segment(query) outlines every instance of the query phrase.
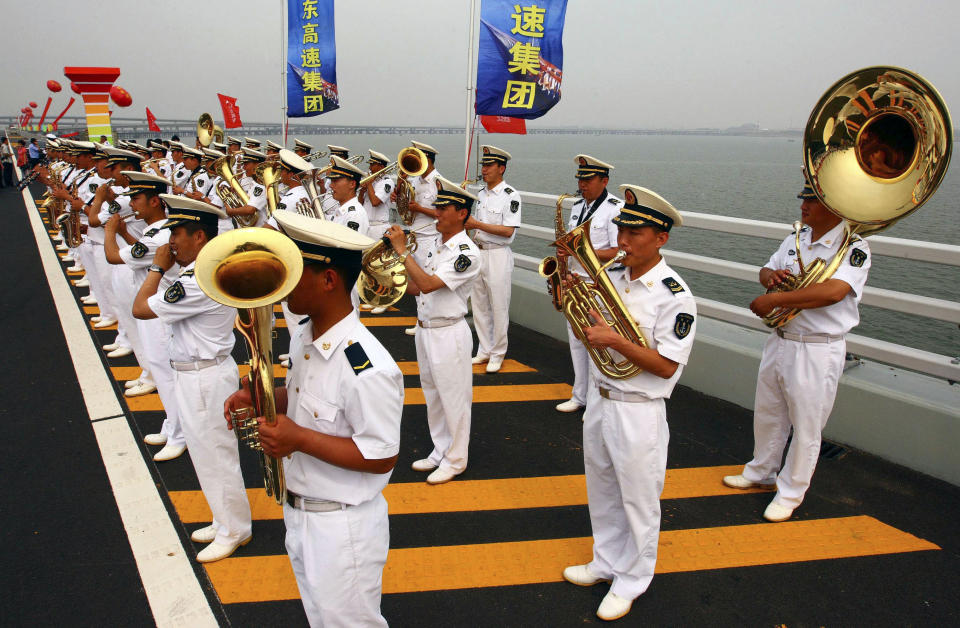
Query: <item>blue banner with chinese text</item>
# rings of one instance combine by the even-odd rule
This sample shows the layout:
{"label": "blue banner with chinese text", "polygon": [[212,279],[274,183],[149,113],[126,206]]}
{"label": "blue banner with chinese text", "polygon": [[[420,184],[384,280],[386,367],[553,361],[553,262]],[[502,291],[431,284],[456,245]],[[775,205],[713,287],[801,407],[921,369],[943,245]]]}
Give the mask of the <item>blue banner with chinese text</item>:
{"label": "blue banner with chinese text", "polygon": [[336,73],[336,55],[334,13],[334,0],[287,0],[288,6],[287,28],[288,32],[286,80],[287,90],[287,117],[309,117],[332,111],[339,107]]}
{"label": "blue banner with chinese text", "polygon": [[480,115],[508,116],[516,118],[533,119],[543,115],[560,100],[563,57],[562,38],[567,0],[482,0],[477,74],[476,113]]}

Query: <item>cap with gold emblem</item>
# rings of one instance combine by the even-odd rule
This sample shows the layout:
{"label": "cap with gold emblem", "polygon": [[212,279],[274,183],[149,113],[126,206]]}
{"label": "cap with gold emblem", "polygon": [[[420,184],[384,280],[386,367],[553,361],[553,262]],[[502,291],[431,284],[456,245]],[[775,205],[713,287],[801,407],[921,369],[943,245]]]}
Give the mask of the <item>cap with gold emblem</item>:
{"label": "cap with gold emblem", "polygon": [[148,145],[151,151],[160,151],[162,152],[166,150],[162,143],[154,141],[149,141]]}
{"label": "cap with gold emblem", "polygon": [[504,165],[511,159],[511,155],[505,150],[489,145],[483,145],[481,148],[482,155],[480,164],[485,165],[494,163]]}
{"label": "cap with gold emblem", "polygon": [[216,228],[220,219],[227,219],[228,215],[222,210],[210,204],[187,197],[162,193],[159,197],[165,201],[168,207],[167,214],[168,219],[161,227],[171,229],[180,225],[194,224]]}
{"label": "cap with gold emblem", "polygon": [[331,157],[331,167],[326,176],[331,179],[339,178],[343,177],[352,178],[357,181],[360,181],[365,173],[356,166],[342,158],[335,155]]}
{"label": "cap with gold emblem", "polygon": [[259,149],[261,146],[261,141],[245,136],[243,139],[247,148]]}
{"label": "cap with gold emblem", "polygon": [[95,160],[107,159],[108,156],[104,150],[107,146],[101,143],[95,142],[94,145],[95,146],[94,157]]}
{"label": "cap with gold emblem", "polygon": [[275,142],[267,140],[266,145],[266,150],[276,152],[284,148],[283,146]]}
{"label": "cap with gold emblem", "polygon": [[204,157],[204,161],[213,160],[226,156],[222,151],[209,148],[204,148],[203,151]]}
{"label": "cap with gold emblem", "polygon": [[346,159],[349,157],[349,151],[346,147],[332,145],[328,145],[329,154],[332,156],[337,156]]}
{"label": "cap with gold emblem", "polygon": [[136,171],[122,171],[122,174],[126,176],[129,180],[128,190],[122,193],[122,195],[131,196],[141,193],[147,193],[155,195],[162,193],[166,193],[171,181],[167,179],[153,174]]}
{"label": "cap with gold emblem", "polygon": [[680,214],[669,202],[653,191],[633,184],[623,184],[619,186],[624,198],[624,203],[618,216],[611,221],[618,226],[636,227],[641,226],[653,226],[669,232],[673,226],[682,226],[682,218]]}
{"label": "cap with gold emblem", "polygon": [[412,141],[411,145],[425,153],[431,160],[435,160],[438,151],[431,146],[417,141]]}
{"label": "cap with gold emblem", "polygon": [[211,142],[209,148],[213,150],[219,151],[225,153],[227,149],[227,144],[218,142]]}
{"label": "cap with gold emblem", "polygon": [[356,269],[360,269],[363,251],[377,243],[373,239],[346,226],[332,221],[314,218],[285,210],[279,210],[272,213],[281,231],[293,240],[300,250],[305,263],[315,262],[331,264]]}
{"label": "cap with gold emblem", "polygon": [[193,157],[199,159],[203,157],[202,151],[182,144],[182,150],[185,157]]}
{"label": "cap with gold emblem", "polygon": [[232,136],[227,136],[227,144],[230,145],[242,146],[242,141],[239,139]]}
{"label": "cap with gold emblem", "polygon": [[440,207],[451,204],[470,211],[474,203],[478,198],[473,194],[441,176],[436,179],[438,194],[436,199],[433,203],[433,207]]}
{"label": "cap with gold emblem", "polygon": [[128,162],[130,163],[139,165],[142,160],[141,155],[133,151],[116,148],[105,145],[104,150],[107,156],[108,164],[111,165]]}
{"label": "cap with gold emblem", "polygon": [[286,149],[280,149],[279,154],[280,164],[283,169],[298,174],[312,169],[315,167],[302,157],[290,150]]}
{"label": "cap with gold emblem", "polygon": [[185,145],[178,141],[171,141],[169,148],[171,153],[176,152],[183,152]]}
{"label": "cap with gold emblem", "polygon": [[373,164],[379,164],[385,166],[390,163],[390,159],[385,155],[371,149],[368,151],[369,155],[368,163]]}
{"label": "cap with gold emblem", "polygon": [[804,180],[804,184],[802,189],[796,198],[807,200],[805,199],[816,199],[818,198],[806,172],[805,168],[803,172]]}
{"label": "cap with gold emblem", "polygon": [[602,177],[609,177],[610,172],[615,167],[588,155],[581,154],[576,156],[575,163],[579,166],[575,178],[584,179],[598,175]]}
{"label": "cap with gold emblem", "polygon": [[262,162],[266,161],[267,156],[263,153],[253,149],[247,147],[243,147],[243,156],[242,158],[244,162]]}
{"label": "cap with gold emblem", "polygon": [[304,150],[309,153],[312,152],[313,146],[304,141],[295,138],[295,150],[298,149]]}
{"label": "cap with gold emblem", "polygon": [[96,146],[93,142],[85,141],[72,141],[72,146],[71,147],[76,154],[90,154],[92,155],[97,152]]}

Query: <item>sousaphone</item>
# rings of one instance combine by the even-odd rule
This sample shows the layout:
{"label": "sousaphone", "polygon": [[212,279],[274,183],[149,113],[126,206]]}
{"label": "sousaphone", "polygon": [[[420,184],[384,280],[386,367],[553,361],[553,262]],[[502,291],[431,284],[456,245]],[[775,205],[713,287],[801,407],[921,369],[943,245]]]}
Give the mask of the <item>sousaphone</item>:
{"label": "sousaphone", "polygon": [[[824,282],[832,276],[843,260],[851,243],[889,227],[917,210],[933,195],[946,173],[952,150],[952,124],[946,104],[933,86],[917,74],[898,67],[876,66],[859,70],[840,79],[822,96],[809,117],[803,137],[804,167],[815,194],[827,209],[845,221],[845,237],[836,255],[828,262],[819,258],[800,268],[800,274],[783,283],[777,290],[793,290]],[[799,309],[777,308],[763,319],[767,327],[780,327],[800,313]],[[800,224],[795,224],[798,254]]]}

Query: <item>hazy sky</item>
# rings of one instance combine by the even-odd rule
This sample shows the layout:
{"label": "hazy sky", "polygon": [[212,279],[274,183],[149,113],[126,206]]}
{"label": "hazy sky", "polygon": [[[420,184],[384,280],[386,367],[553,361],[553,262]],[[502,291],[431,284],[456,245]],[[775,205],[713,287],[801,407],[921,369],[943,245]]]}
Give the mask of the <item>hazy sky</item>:
{"label": "hazy sky", "polygon": [[[960,4],[919,0],[856,2],[809,0],[803,2],[698,0],[655,2],[624,0],[568,0],[561,103],[530,126],[590,126],[648,128],[726,127],[754,121],[767,128],[802,127],[816,100],[837,78],[867,65],[898,65],[921,73],[939,89],[949,107],[960,98],[958,31]],[[51,107],[54,117],[66,103],[69,82],[62,75],[63,66],[102,65],[121,67],[118,83],[133,95],[133,105],[115,115],[141,118],[147,105],[160,118],[194,118],[206,110],[222,121],[216,92],[237,97],[243,121],[280,121],[281,0],[198,0],[190,3],[104,0],[3,0],[5,50],[0,67],[0,111],[11,116],[32,99],[42,107],[48,95],[45,84],[51,77],[65,85]],[[461,125],[465,115],[469,0],[336,0],[337,75],[342,108],[308,120],[318,124]],[[78,102],[70,114],[83,112]]]}

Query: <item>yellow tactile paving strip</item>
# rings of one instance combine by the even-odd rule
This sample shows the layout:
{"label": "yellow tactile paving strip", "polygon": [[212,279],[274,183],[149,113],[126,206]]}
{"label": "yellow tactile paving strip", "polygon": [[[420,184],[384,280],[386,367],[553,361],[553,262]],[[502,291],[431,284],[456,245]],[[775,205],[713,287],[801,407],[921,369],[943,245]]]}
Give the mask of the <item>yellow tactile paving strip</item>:
{"label": "yellow tactile paving strip", "polygon": [[[668,531],[661,533],[656,573],[667,573],[754,566],[941,549],[936,545],[867,516]],[[396,549],[390,551],[383,575],[383,594],[531,584],[561,581],[563,567],[588,562],[591,556],[591,537],[573,538],[501,543]],[[222,603],[257,602],[298,598],[298,590],[286,555],[235,557],[204,566]]]}
{"label": "yellow tactile paving strip", "polygon": [[[473,403],[488,403],[557,400],[568,400],[573,389],[568,383],[549,384],[510,385],[492,386],[473,386]],[[125,399],[129,409],[134,412],[151,411],[162,411],[163,407],[158,395],[154,393],[137,397]],[[425,405],[423,392],[421,388],[405,388],[405,394],[404,405]]]}
{"label": "yellow tactile paving strip", "polygon": [[[389,484],[384,491],[391,515],[438,513],[556,507],[587,504],[587,496],[584,475],[579,475],[482,480],[464,480],[436,486],[429,485],[424,482]],[[769,489],[738,490],[724,486],[721,480],[724,475],[739,473],[743,465],[672,469],[667,471],[661,499],[678,499],[763,492]],[[185,523],[210,522],[211,514],[202,493],[198,491],[171,491],[169,495],[180,519]],[[261,489],[246,489],[254,520],[281,519],[281,508]]]}

